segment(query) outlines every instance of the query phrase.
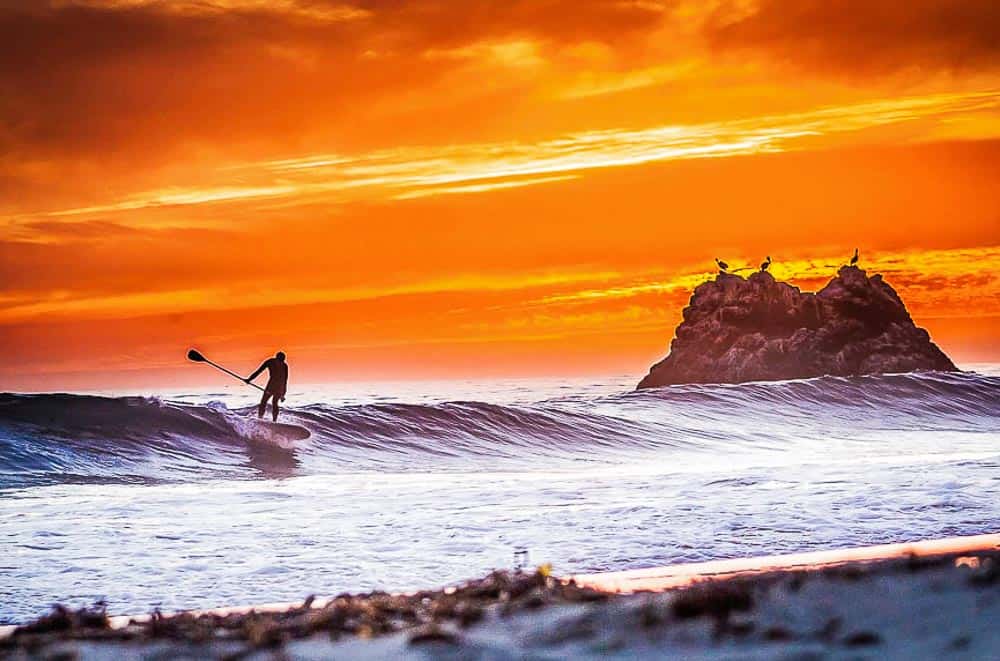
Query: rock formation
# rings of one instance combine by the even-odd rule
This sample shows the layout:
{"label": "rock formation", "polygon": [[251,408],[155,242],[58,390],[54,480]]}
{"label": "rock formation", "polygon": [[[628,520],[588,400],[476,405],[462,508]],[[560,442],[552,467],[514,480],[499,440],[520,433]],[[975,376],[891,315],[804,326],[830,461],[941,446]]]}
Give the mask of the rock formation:
{"label": "rock formation", "polygon": [[915,325],[898,294],[878,275],[869,278],[862,269],[846,265],[821,291],[813,294],[776,280],[767,272],[756,272],[748,278],[723,273],[695,289],[665,359],[654,365],[638,387],[642,388],[685,383],[730,383],[815,377],[825,375],[844,376],[931,370],[958,371],[952,361],[931,341],[927,331]]}

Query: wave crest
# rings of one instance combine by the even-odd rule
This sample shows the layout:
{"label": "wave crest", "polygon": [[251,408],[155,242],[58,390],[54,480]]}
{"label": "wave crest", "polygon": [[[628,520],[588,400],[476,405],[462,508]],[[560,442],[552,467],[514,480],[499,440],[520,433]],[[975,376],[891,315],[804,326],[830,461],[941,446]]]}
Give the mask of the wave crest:
{"label": "wave crest", "polygon": [[527,470],[604,462],[622,462],[650,456],[677,459],[696,454],[780,452],[804,443],[856,438],[856,429],[919,432],[996,430],[1000,412],[1000,378],[970,373],[921,373],[850,378],[826,377],[797,381],[720,385],[687,385],[598,397],[567,397],[518,406],[465,401],[424,404],[386,403],[340,406],[317,404],[287,410],[287,421],[308,427],[314,436],[291,452],[253,440],[242,421],[251,409],[230,410],[216,403],[198,406],[138,397],[113,398],[70,394],[0,395],[0,488],[77,481],[171,481],[350,471],[477,470]]}

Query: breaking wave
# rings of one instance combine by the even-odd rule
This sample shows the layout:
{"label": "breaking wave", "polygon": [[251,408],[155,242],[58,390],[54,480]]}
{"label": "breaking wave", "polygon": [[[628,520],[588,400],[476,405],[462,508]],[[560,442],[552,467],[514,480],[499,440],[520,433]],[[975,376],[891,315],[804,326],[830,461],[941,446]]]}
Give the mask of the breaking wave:
{"label": "breaking wave", "polygon": [[849,378],[827,377],[808,380],[730,385],[687,385],[598,397],[568,397],[515,406],[463,400],[430,404],[379,403],[335,406],[316,404],[286,410],[282,420],[308,428],[313,436],[289,448],[267,443],[247,432],[246,417],[254,413],[249,409],[230,410],[221,404],[193,405],[153,398],[47,394],[0,394],[0,488],[79,482],[167,482],[344,472],[558,470],[565,466],[608,465],[652,457],[690,463],[699,455],[755,457],[805,449],[820,453],[827,444],[861,443],[876,450],[880,432],[912,434],[914,451],[930,449],[948,431],[995,433],[1000,424],[1000,378],[972,373],[922,373]]}

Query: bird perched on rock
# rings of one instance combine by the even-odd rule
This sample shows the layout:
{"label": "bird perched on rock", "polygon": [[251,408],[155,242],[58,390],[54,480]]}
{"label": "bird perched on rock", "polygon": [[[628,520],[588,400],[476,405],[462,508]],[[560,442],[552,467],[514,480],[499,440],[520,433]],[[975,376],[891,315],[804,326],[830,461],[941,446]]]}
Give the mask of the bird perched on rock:
{"label": "bird perched on rock", "polygon": [[761,263],[760,267],[760,271],[765,273],[768,269],[771,263],[771,257],[767,256],[765,261]]}
{"label": "bird perched on rock", "polygon": [[726,273],[729,267],[728,264],[722,261],[718,258],[715,258],[715,261],[719,268],[721,273]]}
{"label": "bird perched on rock", "polygon": [[859,259],[859,252],[857,247],[854,252],[853,256],[850,261],[850,266],[855,266],[857,263]]}

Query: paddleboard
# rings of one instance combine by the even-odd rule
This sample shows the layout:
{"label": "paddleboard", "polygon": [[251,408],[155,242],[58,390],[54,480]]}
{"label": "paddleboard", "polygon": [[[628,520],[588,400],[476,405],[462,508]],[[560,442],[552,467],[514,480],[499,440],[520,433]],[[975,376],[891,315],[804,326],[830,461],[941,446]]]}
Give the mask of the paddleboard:
{"label": "paddleboard", "polygon": [[303,427],[296,425],[251,418],[250,421],[251,426],[274,437],[290,441],[298,441],[308,439],[311,435],[310,431]]}
{"label": "paddleboard", "polygon": [[248,442],[262,443],[288,450],[294,450],[297,443],[308,439],[311,435],[308,429],[297,425],[273,422],[269,420],[260,419],[255,416],[245,416],[233,415],[229,417],[230,423],[237,434]]}

